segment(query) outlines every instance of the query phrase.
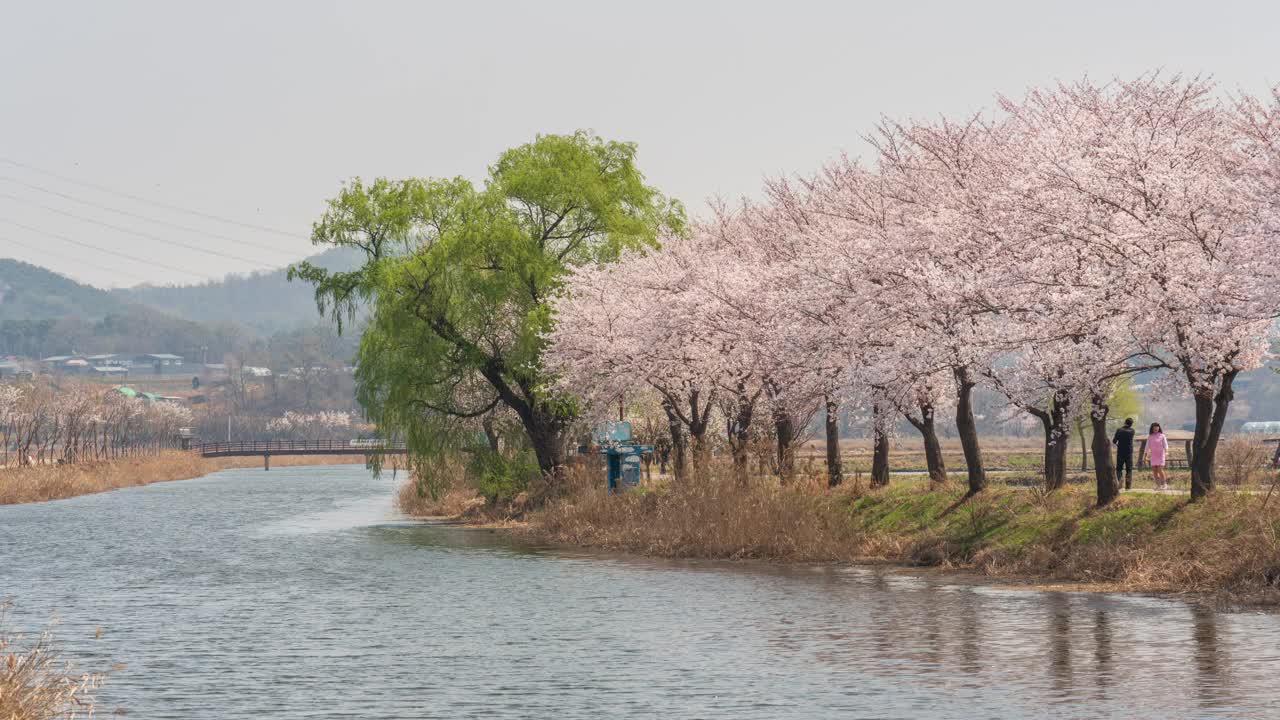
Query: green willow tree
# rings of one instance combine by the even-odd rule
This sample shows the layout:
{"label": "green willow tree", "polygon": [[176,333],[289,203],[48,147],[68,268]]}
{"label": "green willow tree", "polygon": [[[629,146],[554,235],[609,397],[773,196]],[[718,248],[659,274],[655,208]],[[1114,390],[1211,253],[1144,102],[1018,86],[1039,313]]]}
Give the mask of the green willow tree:
{"label": "green willow tree", "polygon": [[384,433],[404,436],[418,458],[433,456],[453,429],[469,428],[496,409],[506,408],[518,418],[542,473],[554,474],[563,462],[564,433],[577,412],[572,398],[553,391],[542,361],[546,334],[554,323],[549,304],[574,266],[614,261],[623,250],[656,247],[659,232],[680,230],[684,221],[683,208],[646,183],[635,163],[635,144],[608,141],[582,130],[571,135],[547,135],[501,154],[481,188],[464,179],[351,180],[312,229],[313,244],[359,248],[365,255],[364,265],[350,272],[330,272],[303,262],[291,268],[289,276],[313,283],[318,307],[341,325],[366,307],[370,316],[358,351],[357,396],[368,415]]}

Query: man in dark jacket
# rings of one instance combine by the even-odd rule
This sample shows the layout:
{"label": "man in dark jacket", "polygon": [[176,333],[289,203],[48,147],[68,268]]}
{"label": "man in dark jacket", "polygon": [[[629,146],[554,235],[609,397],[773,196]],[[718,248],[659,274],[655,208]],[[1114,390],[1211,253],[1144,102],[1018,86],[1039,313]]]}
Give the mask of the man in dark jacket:
{"label": "man in dark jacket", "polygon": [[1123,469],[1126,490],[1131,489],[1132,483],[1133,459],[1133,442],[1135,434],[1133,427],[1134,419],[1126,418],[1122,427],[1118,428],[1113,437],[1113,443],[1117,449],[1117,455],[1116,470],[1118,479]]}

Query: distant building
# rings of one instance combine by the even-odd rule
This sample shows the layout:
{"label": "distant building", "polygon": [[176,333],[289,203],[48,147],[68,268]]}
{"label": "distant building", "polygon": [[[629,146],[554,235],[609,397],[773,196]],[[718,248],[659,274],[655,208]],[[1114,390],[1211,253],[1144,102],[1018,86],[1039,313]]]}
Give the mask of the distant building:
{"label": "distant building", "polygon": [[1241,427],[1240,432],[1248,434],[1257,434],[1280,435],[1280,421],[1256,421],[1252,422],[1245,422]]}
{"label": "distant building", "polygon": [[95,367],[113,366],[128,367],[132,366],[133,362],[132,358],[117,354],[100,354],[87,356],[84,359]]}
{"label": "distant building", "polygon": [[155,374],[175,374],[183,372],[183,358],[176,355],[159,353],[138,355],[132,358],[133,366],[141,372],[149,371]]}
{"label": "distant building", "polygon": [[331,367],[321,364],[311,364],[305,366],[293,367],[285,373],[285,377],[296,378],[301,378],[309,376],[313,377],[322,375],[326,375],[331,372]]}
{"label": "distant building", "polygon": [[268,367],[244,366],[241,369],[242,378],[259,378],[259,379],[272,377],[273,373]]}
{"label": "distant building", "polygon": [[0,361],[0,380],[11,382],[15,381],[20,382],[24,382],[32,380],[34,376],[33,372],[17,362],[13,360],[8,360],[4,361]]}
{"label": "distant building", "polygon": [[77,373],[82,371],[89,366],[86,358],[79,355],[58,355],[46,357],[40,360],[40,364],[45,371],[55,373]]}
{"label": "distant building", "polygon": [[107,378],[127,378],[129,372],[129,368],[121,365],[105,365],[101,366],[91,366],[87,368],[86,373],[94,377]]}
{"label": "distant building", "polygon": [[224,378],[228,377],[229,373],[227,365],[222,363],[203,363],[203,374],[210,377],[217,378]]}

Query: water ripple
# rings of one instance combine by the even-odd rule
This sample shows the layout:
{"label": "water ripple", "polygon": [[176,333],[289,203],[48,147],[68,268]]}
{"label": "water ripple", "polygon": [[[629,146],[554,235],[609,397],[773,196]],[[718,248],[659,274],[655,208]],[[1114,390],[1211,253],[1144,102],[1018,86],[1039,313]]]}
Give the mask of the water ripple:
{"label": "water ripple", "polygon": [[1161,599],[1008,590],[863,568],[822,568],[647,559],[522,547],[493,532],[404,520],[390,511],[391,482],[371,480],[357,467],[230,471],[200,480],[149,486],[55,503],[0,508],[0,593],[18,597],[18,622],[37,628],[56,610],[64,647],[89,664],[129,663],[107,684],[106,699],[136,718],[818,718],[1257,718],[1275,716],[1278,617],[1258,614],[1217,614]]}

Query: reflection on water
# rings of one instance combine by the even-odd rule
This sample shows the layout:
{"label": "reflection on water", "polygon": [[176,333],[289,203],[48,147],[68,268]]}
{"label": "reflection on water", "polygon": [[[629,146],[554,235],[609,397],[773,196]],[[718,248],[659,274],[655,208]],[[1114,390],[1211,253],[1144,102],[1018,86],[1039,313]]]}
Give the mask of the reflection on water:
{"label": "reflection on water", "polygon": [[959,584],[942,576],[912,577],[895,571],[657,560],[522,546],[495,532],[408,521],[390,512],[391,481],[369,479],[356,467],[245,471],[46,504],[0,508],[0,592],[18,596],[19,621],[34,627],[56,609],[67,648],[94,664],[129,663],[108,685],[108,700],[138,718],[603,718],[871,718],[1254,718],[1271,716],[1280,695],[1272,679],[1279,656],[1274,643],[1280,618],[1259,614],[1219,614],[1160,599],[1065,593],[1041,593]]}
{"label": "reflection on water", "polygon": [[1113,685],[1112,678],[1114,671],[1111,622],[1109,613],[1102,609],[1095,609],[1092,614],[1092,618],[1095,671],[1093,677],[1100,698],[1110,698],[1109,691]]}
{"label": "reflection on water", "polygon": [[1205,708],[1211,708],[1228,701],[1230,692],[1228,680],[1221,671],[1223,665],[1221,657],[1222,652],[1217,631],[1217,620],[1214,613],[1202,608],[1192,608],[1192,613],[1194,649],[1193,654],[1197,675],[1196,681],[1197,694]]}
{"label": "reflection on water", "polygon": [[1049,612],[1048,633],[1050,655],[1048,665],[1055,697],[1070,697],[1074,687],[1071,658],[1071,621],[1072,611],[1067,597],[1060,592],[1047,593],[1045,598]]}

